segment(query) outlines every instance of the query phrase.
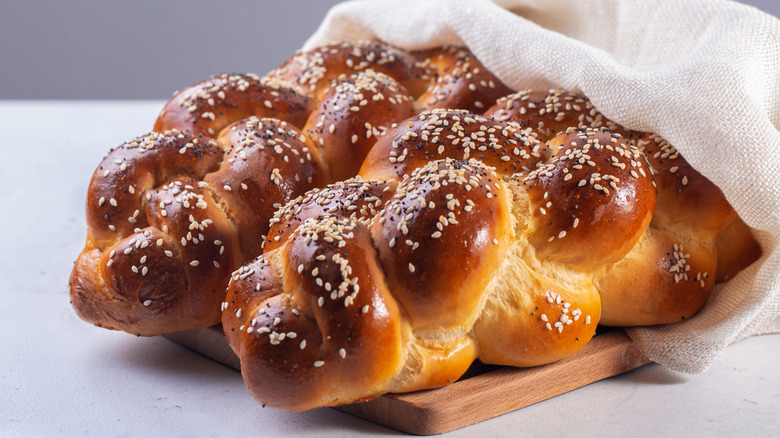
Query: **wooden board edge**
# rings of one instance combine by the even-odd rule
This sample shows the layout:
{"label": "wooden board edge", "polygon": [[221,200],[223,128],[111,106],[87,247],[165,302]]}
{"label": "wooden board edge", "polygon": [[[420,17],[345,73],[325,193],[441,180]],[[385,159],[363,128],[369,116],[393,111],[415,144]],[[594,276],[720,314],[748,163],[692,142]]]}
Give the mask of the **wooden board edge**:
{"label": "wooden board edge", "polygon": [[[650,362],[637,348],[621,329],[594,338],[584,349],[571,357],[543,366],[528,368],[502,367],[490,372],[462,380],[442,388],[405,394],[388,394],[371,401],[336,407],[340,410],[391,428],[418,435],[431,435],[447,432],[505,414],[615,375],[637,368]],[[560,383],[554,385],[548,384],[552,378]]]}
{"label": "wooden board edge", "polygon": [[[650,362],[636,347],[621,328],[595,337],[580,351],[572,356],[547,365],[528,368],[501,367],[454,383],[441,388],[401,394],[386,394],[366,402],[340,406],[335,409],[390,428],[417,435],[431,435],[443,433],[474,424],[508,413],[604,379],[642,366]],[[240,370],[240,361],[229,346],[220,326],[215,326],[166,335],[169,339],[236,370]],[[552,378],[559,382],[556,386],[548,384]]]}

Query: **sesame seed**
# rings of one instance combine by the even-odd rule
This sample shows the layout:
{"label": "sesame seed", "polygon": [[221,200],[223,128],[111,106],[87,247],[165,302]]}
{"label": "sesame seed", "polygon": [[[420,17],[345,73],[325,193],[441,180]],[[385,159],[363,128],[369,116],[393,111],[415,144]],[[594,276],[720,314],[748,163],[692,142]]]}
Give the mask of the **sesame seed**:
{"label": "sesame seed", "polygon": [[316,361],[313,363],[314,367],[320,367],[324,365],[324,361],[320,360]]}

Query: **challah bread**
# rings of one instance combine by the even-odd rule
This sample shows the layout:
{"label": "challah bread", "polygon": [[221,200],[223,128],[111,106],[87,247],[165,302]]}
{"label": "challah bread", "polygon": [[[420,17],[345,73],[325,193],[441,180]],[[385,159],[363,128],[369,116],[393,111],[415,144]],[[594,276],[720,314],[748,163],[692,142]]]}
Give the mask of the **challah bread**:
{"label": "challah bread", "polygon": [[[525,281],[536,288],[519,292],[515,270],[504,262],[510,252],[517,252],[514,208],[511,191],[494,170],[476,161],[446,160],[419,167],[400,182],[394,195],[368,225],[336,215],[296,218],[303,223],[286,241],[235,272],[224,304],[223,325],[230,344],[242,360],[242,369],[250,392],[262,403],[275,408],[295,410],[346,403],[383,394],[441,386],[460,377],[478,356],[483,344],[490,344],[485,357],[504,355],[515,360],[523,356],[533,364],[540,357],[550,361],[580,349],[594,333],[599,310],[598,295],[592,287],[583,293],[559,278],[525,277]],[[381,320],[385,330],[379,337],[372,328]],[[507,300],[517,303],[510,310],[496,302]],[[529,340],[527,352],[513,344]],[[353,364],[356,357],[365,362],[357,370]],[[317,214],[314,207],[300,210]],[[519,254],[511,259],[521,265]]]}
{"label": "challah bread", "polygon": [[[717,255],[713,243],[732,221],[732,214],[719,203],[704,212],[706,225],[695,233],[685,234],[696,215],[687,213],[674,222],[675,212],[658,215],[657,199],[664,196],[665,208],[682,210],[686,201],[673,177],[654,180],[659,171],[674,175],[678,157],[658,136],[627,131],[600,115],[586,99],[555,91],[535,100],[522,112],[524,131],[513,125],[504,98],[504,113],[492,120],[461,110],[432,110],[390,127],[367,155],[359,175],[365,179],[401,181],[389,201],[379,196],[394,190],[378,182],[358,180],[341,186],[315,190],[287,205],[274,217],[265,257],[278,261],[302,223],[312,226],[347,215],[353,223],[368,226],[387,288],[402,319],[400,365],[394,337],[392,357],[396,372],[373,377],[352,395],[338,390],[346,376],[337,371],[318,370],[324,385],[285,391],[282,383],[297,373],[299,362],[288,360],[284,350],[270,358],[268,351],[276,351],[286,338],[272,325],[259,325],[255,312],[283,303],[294,307],[298,277],[316,276],[338,258],[319,257],[324,266],[310,270],[304,264],[260,285],[245,273],[257,271],[251,263],[235,273],[224,306],[223,324],[233,347],[253,377],[246,379],[251,393],[265,405],[294,410],[344,403],[383,393],[435,387],[458,378],[473,359],[502,365],[530,366],[551,362],[578,351],[592,335],[595,321],[626,325],[652,324],[675,321],[692,315],[704,304],[714,284]],[[347,310],[362,286],[350,289],[348,284],[361,284],[345,266],[335,281],[315,280],[318,305],[344,297]],[[276,309],[310,321],[331,321],[334,316],[313,316],[304,310]],[[326,234],[312,233],[305,241],[309,246],[330,245],[335,241]],[[305,358],[321,367],[333,346]],[[693,196],[717,197],[720,193],[703,184]],[[286,369],[270,371],[257,362],[285,363]],[[370,194],[369,205],[383,208],[377,213],[369,212],[359,194]],[[456,212],[489,212],[482,221],[479,214],[460,220]],[[470,169],[472,178],[451,176],[464,167]],[[319,322],[320,339],[328,337],[328,328]],[[555,134],[556,123],[575,127]],[[465,221],[470,229],[466,234],[456,232]],[[650,225],[655,222],[668,224],[660,230]],[[451,257],[433,255],[459,254],[455,263]],[[614,132],[624,130],[627,138]]]}
{"label": "challah bread", "polygon": [[153,133],[126,143],[110,152],[95,172],[89,186],[87,206],[88,233],[86,246],[77,260],[70,279],[71,301],[80,317],[99,326],[141,335],[163,334],[216,324],[221,320],[219,308],[230,273],[260,250],[274,204],[281,205],[295,195],[327,182],[317,151],[299,130],[277,119],[258,119],[253,117],[239,122],[226,129],[216,142],[176,131]]}
{"label": "challah bread", "polygon": [[435,81],[417,100],[418,112],[437,108],[450,109],[462,109],[479,113],[495,104],[496,100],[509,94],[513,91],[484,66],[468,49],[461,47],[448,46],[415,52],[422,60],[422,64],[431,68],[435,71]]}
{"label": "challah bread", "polygon": [[[384,284],[368,230],[357,222],[333,217],[321,221],[313,220],[305,221],[281,248],[266,254],[235,272],[228,303],[234,302],[225,313],[227,339],[241,356],[253,355],[253,360],[242,362],[242,372],[251,393],[273,394],[268,401],[271,406],[289,410],[319,406],[323,397],[329,400],[324,404],[339,404],[384,393],[388,388],[380,384],[396,375],[400,366],[403,331],[400,310]],[[261,301],[257,307],[232,312],[251,291],[253,300]],[[329,284],[337,297],[324,299],[319,284]],[[293,275],[299,271],[306,275]],[[364,312],[367,307],[374,310]]]}
{"label": "challah bread", "polygon": [[269,84],[285,84],[312,98],[318,98],[321,91],[342,75],[348,76],[361,71],[372,70],[392,77],[415,97],[423,93],[435,79],[434,72],[422,63],[421,59],[410,53],[376,41],[359,41],[323,46],[309,51],[297,52],[276,69],[270,72],[263,78],[263,82]]}
{"label": "challah bread", "polygon": [[[613,269],[600,275],[597,284],[603,300],[602,324],[620,326],[650,325],[676,322],[692,316],[706,303],[714,286],[719,257],[729,257],[735,248],[717,248],[718,239],[738,217],[718,188],[691,167],[668,142],[656,135],[631,133],[651,165],[658,190],[658,198],[652,221],[641,241],[629,256],[617,263]],[[739,256],[749,263],[756,259],[752,255],[742,251]],[[647,260],[658,260],[654,265]],[[754,241],[751,235],[747,240]]]}
{"label": "challah bread", "polygon": [[[351,251],[345,250],[335,258],[321,252],[349,236],[334,237],[326,232],[308,234],[304,241],[319,264],[312,266],[283,258],[298,232],[234,274],[224,305],[223,325],[233,348],[254,376],[246,380],[252,394],[267,406],[297,410],[352,401],[382,393],[435,387],[457,379],[476,358],[488,363],[529,366],[551,362],[578,351],[593,335],[602,309],[591,273],[625,257],[650,222],[655,201],[652,176],[641,152],[606,129],[570,129],[546,147],[556,152],[524,175],[514,171],[540,159],[520,147],[534,150],[535,142],[522,143],[524,133],[465,111],[433,111],[400,123],[380,140],[396,144],[391,138],[419,139],[431,128],[423,122],[438,116],[442,126],[464,125],[459,129],[485,133],[485,141],[440,143],[434,151],[411,147],[416,152],[401,160],[404,169],[378,165],[382,170],[403,173],[394,194],[367,224],[371,237],[368,257],[378,260],[382,275],[371,277],[387,289],[401,320],[400,360],[394,373],[374,378],[352,396],[338,391],[344,378],[339,364],[318,371],[324,385],[285,390],[282,383],[298,373],[302,364],[285,353],[298,339],[284,344],[288,331],[299,332],[294,326],[275,327],[272,319],[257,320],[258,312],[293,314],[308,324],[316,320],[321,339],[329,337],[328,322],[356,311],[351,304],[365,286],[349,269]],[[367,211],[363,206],[347,201],[323,214],[330,196],[343,188],[316,190],[287,205],[272,226],[271,235],[283,235],[300,223],[311,226],[340,220],[337,212]],[[299,279],[307,279],[306,293],[317,298],[318,308],[331,300],[344,301],[325,317],[299,304]],[[580,184],[581,174],[595,171],[620,175],[604,183],[610,190]],[[477,160],[454,160],[448,156],[462,157],[465,151],[494,157],[508,172],[503,174]],[[305,360],[324,365],[340,358],[319,348]],[[262,267],[265,263],[279,263],[283,268],[272,281]],[[383,148],[385,161],[398,165],[396,147]],[[340,262],[339,277],[318,278],[321,272],[336,272]],[[588,237],[604,236],[606,243],[593,246]],[[341,359],[360,347],[349,345]],[[371,315],[375,310],[371,305],[359,309]],[[370,155],[379,164],[377,145]],[[642,169],[642,174],[632,178],[631,169]],[[460,139],[478,139],[465,131]],[[270,361],[284,368],[268,370]],[[444,159],[422,164],[425,157]],[[578,162],[585,155],[591,155],[592,161]],[[352,340],[359,346],[363,339],[356,335]],[[441,138],[449,138],[448,131],[440,131]],[[269,382],[279,382],[268,391]],[[577,199],[577,208],[568,201]],[[594,219],[594,210],[603,213]]]}
{"label": "challah bread", "polygon": [[738,219],[725,230],[719,236],[716,242],[718,258],[716,282],[724,282],[732,278],[739,272],[747,267],[762,256],[762,248],[754,237],[750,228],[740,219]]}
{"label": "challah bread", "polygon": [[393,179],[366,181],[359,177],[337,182],[320,189],[314,189],[291,201],[276,211],[270,221],[270,227],[264,247],[265,252],[281,246],[305,219],[329,215],[336,215],[346,217],[354,221],[367,225],[379,212],[396,191],[397,181]]}
{"label": "challah bread", "polygon": [[[151,135],[133,140],[111,152],[95,173],[87,196],[88,240],[74,267],[70,287],[71,299],[80,317],[97,325],[143,335],[154,335],[216,324],[220,315],[213,302],[221,302],[230,271],[259,253],[275,208],[309,189],[355,175],[368,150],[387,127],[414,114],[414,104],[404,85],[419,95],[437,76],[414,55],[376,42],[333,45],[297,55],[263,79],[253,74],[223,74],[205,79],[176,93],[161,111]],[[198,214],[186,214],[185,210],[166,211],[185,194],[190,197],[192,189],[198,192],[191,204],[204,204],[219,217],[209,217],[212,232],[219,223],[220,237],[215,239],[217,254],[189,253],[192,248],[203,248],[204,225],[195,225]],[[182,260],[142,266],[152,255],[141,256],[125,267],[124,252],[129,246],[145,244],[149,237],[170,234],[170,238],[156,238],[158,253],[174,255]],[[143,274],[141,285],[123,271]],[[202,243],[186,249],[187,242]],[[167,192],[157,190],[172,183]],[[191,221],[168,224],[184,218]],[[161,207],[153,210],[156,200]]]}
{"label": "challah bread", "polygon": [[98,325],[144,336],[213,325],[221,320],[229,343],[240,358],[249,391],[267,406],[296,410],[347,403],[383,394],[443,386],[460,377],[475,359],[494,364],[528,366],[549,363],[577,352],[592,338],[597,324],[632,325],[667,323],[690,317],[706,303],[715,282],[731,277],[760,256],[760,247],[720,192],[659,136],[625,129],[603,116],[585,97],[557,90],[513,93],[466,49],[446,47],[409,53],[376,41],[338,44],[298,53],[263,78],[249,74],[223,74],[198,82],[175,94],[159,115],[153,132],[112,150],[93,175],[87,198],[88,240],[71,273],[70,297],[79,316]]}
{"label": "challah bread", "polygon": [[557,261],[589,273],[601,266],[618,262],[631,250],[651,220],[656,202],[654,182],[648,165],[641,152],[624,141],[622,137],[604,128],[570,128],[547,141],[548,148],[556,151],[551,160],[535,169],[523,178],[523,186],[532,204],[540,206],[532,211],[532,232],[528,239],[542,259]]}
{"label": "challah bread", "polygon": [[215,138],[222,129],[231,123],[252,116],[260,118],[271,117],[287,121],[298,128],[302,126],[311,110],[311,101],[305,96],[289,88],[272,84],[263,84],[260,77],[252,74],[221,74],[200,81],[174,94],[173,98],[165,105],[154,125],[154,131],[161,132],[172,129],[188,132],[193,135],[203,134]]}
{"label": "challah bread", "polygon": [[549,150],[536,137],[520,130],[517,126],[500,121],[494,121],[465,110],[434,109],[422,113],[388,130],[384,136],[380,138],[366,157],[358,174],[365,179],[399,179],[432,160],[448,158],[460,160],[477,159],[497,169],[503,175],[508,176],[518,172],[531,171],[544,159],[549,156]]}
{"label": "challah bread", "polygon": [[366,70],[347,76],[341,76],[324,89],[318,104],[306,123],[304,130],[321,151],[329,166],[333,180],[344,180],[356,175],[366,155],[386,128],[415,114],[413,99],[403,87],[392,78],[382,73]]}
{"label": "challah bread", "polygon": [[[714,285],[717,266],[729,265],[736,273],[758,258],[760,249],[749,231],[734,225],[739,218],[718,188],[689,165],[673,146],[656,134],[627,130],[602,115],[587,98],[559,90],[544,91],[519,91],[501,99],[484,114],[499,120],[516,123],[545,140],[567,126],[603,128],[617,133],[640,150],[649,165],[649,169],[629,168],[631,177],[651,170],[657,195],[650,225],[629,254],[605,272],[593,274],[602,300],[602,325],[628,326],[670,323],[692,316],[705,304]],[[609,190],[606,175],[613,175],[617,169],[604,173],[598,172],[587,179],[589,184]],[[735,227],[734,238],[718,243],[729,227]],[[605,242],[601,238],[594,245]]]}
{"label": "challah bread", "polygon": [[541,141],[547,141],[557,134],[571,127],[580,128],[598,128],[605,127],[614,130],[617,126],[599,113],[587,98],[561,90],[523,90],[499,98],[496,103],[484,112],[484,116],[504,122],[513,122],[519,124],[522,129],[532,131]]}

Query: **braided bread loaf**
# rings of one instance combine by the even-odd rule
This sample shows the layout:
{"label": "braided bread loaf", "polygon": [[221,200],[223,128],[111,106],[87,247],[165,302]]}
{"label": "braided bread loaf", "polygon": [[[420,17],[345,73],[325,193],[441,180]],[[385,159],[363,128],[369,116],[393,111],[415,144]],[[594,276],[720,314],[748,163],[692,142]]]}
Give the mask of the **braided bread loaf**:
{"label": "braided bread loaf", "polygon": [[586,98],[561,91],[513,93],[465,49],[448,47],[409,53],[377,42],[339,44],[298,53],[264,77],[237,74],[214,76],[184,89],[165,105],[152,133],[113,149],[96,171],[89,188],[87,206],[88,238],[72,272],[70,288],[73,305],[83,319],[104,327],[151,335],[222,323],[229,343],[240,359],[249,391],[267,406],[292,410],[347,403],[383,394],[442,386],[460,377],[475,359],[494,364],[529,366],[552,362],[580,350],[594,334],[597,324],[636,325],[668,323],[689,317],[704,305],[716,281],[730,277],[759,257],[760,248],[717,188],[694,170],[668,143],[656,135],[626,130],[601,115]]}
{"label": "braided bread loaf", "polygon": [[[70,299],[80,317],[97,325],[141,335],[155,335],[217,324],[230,272],[259,253],[274,209],[307,190],[356,175],[367,152],[388,127],[413,115],[430,98],[414,101],[433,85],[448,82],[446,95],[460,96],[459,91],[475,87],[471,81],[445,79],[451,74],[462,75],[465,69],[482,67],[466,50],[447,48],[431,51],[428,55],[447,54],[449,61],[437,61],[435,69],[427,59],[375,42],[334,45],[295,55],[265,78],[250,74],[223,74],[205,79],[176,93],[162,110],[151,133],[132,140],[111,151],[96,170],[89,186],[87,204],[88,241],[76,262],[70,278]],[[483,69],[478,78],[500,85],[500,81]],[[473,97],[460,98],[464,104],[472,104]]]}

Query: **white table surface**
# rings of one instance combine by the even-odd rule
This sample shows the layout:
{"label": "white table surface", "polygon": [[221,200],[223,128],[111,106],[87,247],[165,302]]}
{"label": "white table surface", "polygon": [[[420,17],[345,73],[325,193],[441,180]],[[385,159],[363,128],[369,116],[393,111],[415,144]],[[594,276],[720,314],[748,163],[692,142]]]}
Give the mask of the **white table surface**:
{"label": "white table surface", "polygon": [[[0,102],[0,206],[0,437],[79,436],[121,437],[126,436],[392,436],[400,433],[328,408],[293,414],[261,408],[248,394],[238,373],[163,338],[142,338],[96,328],[78,319],[68,303],[67,282],[73,261],[82,248],[85,236],[84,203],[88,179],[108,149],[149,130],[163,102]],[[780,334],[750,338],[728,347],[704,374],[682,375],[655,364],[605,380],[506,415],[446,434],[450,436],[780,436]]]}

